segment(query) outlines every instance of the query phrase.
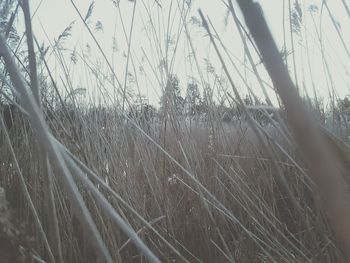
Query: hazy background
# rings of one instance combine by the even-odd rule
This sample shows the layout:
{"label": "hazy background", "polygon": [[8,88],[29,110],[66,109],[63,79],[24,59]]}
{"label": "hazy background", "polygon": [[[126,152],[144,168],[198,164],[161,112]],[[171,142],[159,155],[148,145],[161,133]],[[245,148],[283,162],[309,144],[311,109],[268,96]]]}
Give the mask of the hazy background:
{"label": "hazy background", "polygon": [[[151,69],[150,65],[161,65],[162,60],[168,61],[171,72],[178,75],[183,91],[190,80],[188,76],[199,76],[194,64],[181,20],[180,3],[171,5],[167,4],[168,1],[159,1],[159,5],[154,0],[122,1],[117,5],[109,0],[95,1],[88,23],[111,65],[122,87],[126,81],[128,90],[132,94],[142,94],[149,98],[150,102],[156,106],[161,95],[161,87],[165,85],[159,72]],[[328,97],[331,89],[330,80],[325,77],[325,68],[322,58],[319,36],[322,36],[324,55],[328,61],[335,88],[341,98],[348,94],[349,70],[349,59],[340,42],[329,15],[321,1],[298,1],[302,11],[302,22],[299,33],[294,34],[295,57],[299,79],[297,83],[303,94],[305,89],[313,96],[310,78],[313,77],[317,94],[321,97]],[[99,98],[101,92],[108,93],[111,97],[115,96],[115,84],[105,82],[99,85],[90,80],[86,64],[99,65],[97,74],[113,75],[70,1],[36,0],[31,2],[32,13],[36,12],[33,20],[34,32],[40,43],[52,44],[69,24],[74,21],[70,37],[61,45],[66,49],[62,53],[68,62],[74,53],[77,62],[70,64],[69,70],[76,87],[86,89],[87,93],[83,97],[89,101]],[[233,60],[239,68],[241,74],[247,77],[256,94],[263,99],[263,95],[253,74],[242,63],[246,60],[242,43],[231,15],[226,14],[227,9],[222,1],[206,1],[195,0],[187,2],[191,4],[190,10],[186,17],[187,22],[195,17],[199,22],[198,7],[209,17],[229,51]],[[281,51],[284,45],[283,28],[285,26],[286,49],[289,54],[288,59],[291,75],[294,76],[291,51],[291,43],[288,12],[288,1],[274,1],[260,0],[261,5]],[[204,72],[208,71],[208,60],[215,70],[215,75],[222,78],[224,87],[227,83],[216,54],[200,24],[189,24],[188,29]],[[349,42],[349,32],[342,27],[349,19],[340,0],[338,1],[328,1],[328,5],[337,22],[345,42]],[[131,75],[125,78],[128,49],[125,33],[129,37],[134,5],[136,3],[128,71]],[[55,56],[51,55],[49,61],[60,86],[62,85],[59,78],[62,70]],[[73,1],[84,18],[92,1]],[[247,91],[233,67],[229,69],[236,77],[234,81],[244,95]],[[265,81],[270,81],[259,59],[255,56],[256,63]],[[306,60],[308,48],[313,73],[311,77]],[[166,53],[167,38],[175,43]],[[206,79],[209,85],[215,86],[215,77]],[[271,99],[275,101],[273,92],[268,90]],[[310,6],[318,7],[316,11],[310,12]],[[152,29],[148,26],[151,22],[156,26]],[[96,87],[103,85],[103,90]],[[176,39],[178,43],[175,51]]]}

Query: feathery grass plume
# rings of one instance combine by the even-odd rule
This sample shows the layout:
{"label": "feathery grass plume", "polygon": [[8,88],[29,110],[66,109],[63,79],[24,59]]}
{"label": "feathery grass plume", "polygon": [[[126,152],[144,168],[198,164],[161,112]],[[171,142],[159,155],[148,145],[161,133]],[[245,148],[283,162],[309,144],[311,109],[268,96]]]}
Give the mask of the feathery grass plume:
{"label": "feathery grass plume", "polygon": [[90,21],[88,21],[92,14],[93,13],[94,5],[95,4],[94,1],[92,1],[89,6],[88,10],[84,18],[84,22],[88,23]]}
{"label": "feathery grass plume", "polygon": [[54,48],[60,49],[64,49],[64,45],[63,47],[64,41],[65,41],[70,37],[72,33],[71,32],[75,23],[75,21],[72,21],[63,31],[58,37],[57,40],[55,40]]}

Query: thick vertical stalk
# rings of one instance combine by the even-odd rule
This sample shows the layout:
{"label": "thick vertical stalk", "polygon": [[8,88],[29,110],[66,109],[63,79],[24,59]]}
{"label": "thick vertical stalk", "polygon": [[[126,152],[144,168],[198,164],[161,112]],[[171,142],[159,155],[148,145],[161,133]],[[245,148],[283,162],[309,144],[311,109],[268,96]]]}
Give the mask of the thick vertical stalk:
{"label": "thick vertical stalk", "polygon": [[35,98],[38,105],[40,105],[40,97],[39,84],[37,76],[36,58],[35,55],[34,48],[33,35],[31,23],[31,19],[29,5],[28,0],[23,0],[22,2],[22,6],[25,20],[26,36],[28,48],[29,69],[30,73],[31,87],[33,92],[34,98]]}
{"label": "thick vertical stalk", "polygon": [[336,154],[326,143],[313,120],[303,104],[285,66],[262,13],[261,6],[250,0],[237,0],[244,15],[246,22],[263,57],[266,68],[285,106],[288,120],[292,129],[295,138],[303,152],[310,169],[310,175],[315,181],[319,188],[322,197],[322,201],[332,227],[345,255],[350,259],[350,226],[349,222],[350,216],[350,196],[346,188],[346,184],[342,175],[347,174],[346,165]]}
{"label": "thick vertical stalk", "polygon": [[47,199],[49,214],[52,221],[53,228],[52,233],[52,239],[55,244],[55,248],[54,253],[56,258],[58,262],[63,263],[64,263],[63,257],[61,240],[59,228],[57,212],[55,202],[53,191],[53,174],[49,160],[46,156],[42,157],[46,160],[47,175],[46,180],[46,185],[45,189],[47,190],[47,195],[48,201]]}

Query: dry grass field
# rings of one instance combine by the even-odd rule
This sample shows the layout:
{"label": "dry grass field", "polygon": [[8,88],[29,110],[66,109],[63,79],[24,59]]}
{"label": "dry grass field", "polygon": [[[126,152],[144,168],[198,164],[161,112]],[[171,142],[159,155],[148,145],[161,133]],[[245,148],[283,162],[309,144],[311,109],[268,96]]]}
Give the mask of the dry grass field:
{"label": "dry grass field", "polygon": [[[222,89],[223,103],[208,95],[215,87],[210,87],[197,91],[209,76],[200,75],[202,79],[195,85],[188,85],[186,98],[179,93],[179,82],[174,71],[159,72],[163,80],[158,84],[163,93],[160,106],[156,107],[129,96],[125,87],[114,84],[119,91],[118,104],[80,103],[73,98],[78,88],[70,87],[73,100],[66,99],[55,81],[46,60],[47,53],[39,46],[31,27],[30,13],[27,0],[23,0],[19,6],[16,1],[0,2],[0,14],[4,22],[0,24],[0,88],[2,116],[0,124],[0,262],[262,262],[348,262],[350,247],[349,164],[349,145],[348,100],[330,96],[327,100],[332,107],[327,107],[316,97],[300,97],[281,56],[272,39],[257,6],[250,1],[224,1],[227,11],[243,34],[241,41],[250,41],[247,52],[258,52],[279,98],[277,106],[268,99],[258,100],[253,92],[244,97],[237,89],[226,64],[230,56],[221,45],[220,39],[209,19],[200,12],[201,26],[219,59],[229,89]],[[20,36],[15,37],[13,18],[25,19],[25,32],[22,44],[18,44]],[[185,35],[190,47],[192,40],[186,22],[182,22]],[[249,65],[257,79],[262,79],[254,65]],[[62,82],[72,85],[68,70]],[[242,11],[241,21],[236,17],[234,8]],[[61,56],[59,48],[51,46],[57,57]],[[97,83],[101,75],[90,73]],[[172,4],[182,6],[182,1],[173,0]],[[102,101],[111,99],[101,92]],[[298,5],[294,4],[290,11],[296,12]],[[186,16],[179,11],[179,17]]]}

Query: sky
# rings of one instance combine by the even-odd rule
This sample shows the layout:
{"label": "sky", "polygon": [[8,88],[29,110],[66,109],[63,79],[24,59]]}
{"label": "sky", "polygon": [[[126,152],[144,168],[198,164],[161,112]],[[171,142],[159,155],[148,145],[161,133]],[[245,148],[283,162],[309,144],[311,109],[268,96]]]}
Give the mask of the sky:
{"label": "sky", "polygon": [[[86,91],[80,94],[82,100],[103,103],[114,103],[118,93],[122,93],[126,82],[127,91],[135,99],[137,94],[145,95],[152,104],[158,104],[165,83],[164,64],[169,65],[171,71],[179,77],[183,95],[188,82],[197,81],[202,89],[199,72],[189,42],[190,37],[206,85],[210,86],[218,100],[223,97],[225,92],[232,93],[232,88],[228,83],[217,55],[204,29],[198,24],[187,23],[188,36],[182,22],[183,3],[189,3],[190,1],[175,0],[159,1],[159,6],[155,0],[120,1],[117,8],[111,0],[95,0],[93,11],[87,22],[102,50],[99,49],[81,20],[71,1],[65,0],[30,0],[32,14],[36,10],[33,20],[34,34],[40,43],[53,44],[68,25],[74,20],[70,36],[62,43],[63,51],[58,55],[50,50],[47,57],[56,80],[63,93],[68,94],[67,87]],[[302,95],[306,92],[312,97],[315,89],[317,96],[327,98],[333,88],[340,97],[350,94],[347,83],[349,83],[349,57],[340,40],[327,10],[322,4],[322,0],[298,0],[303,14],[300,34],[293,34],[298,82]],[[199,21],[198,9],[200,8],[211,21],[227,49],[227,54],[220,48],[235,85],[243,96],[248,93],[246,83],[258,97],[264,100],[264,96],[255,76],[251,72],[252,68],[247,61],[241,40],[231,15],[227,15],[227,9],[222,0],[192,0],[191,7],[186,15],[185,21]],[[287,9],[288,0],[282,1],[260,0],[265,16],[279,48],[282,49],[284,43],[283,27],[286,31],[285,37],[288,53],[292,51]],[[340,0],[327,1],[329,9],[346,44],[350,42],[350,33],[346,29],[350,21]],[[84,18],[92,1],[84,0],[75,0],[75,5]],[[270,83],[269,78],[258,58],[253,52],[254,61],[264,81]],[[288,57],[289,69],[295,82],[291,53]],[[135,9],[129,56],[128,41],[132,22],[134,7]],[[308,11],[311,5],[318,6],[318,11],[312,13]],[[244,21],[234,0],[234,7],[241,21]],[[273,90],[267,86],[268,94],[276,101]],[[167,49],[167,39],[173,44]],[[327,61],[327,66],[322,62],[323,55]],[[76,59],[76,63],[72,62],[72,53]],[[63,57],[66,66],[61,65]],[[322,34],[322,47],[319,39]],[[283,20],[283,6],[285,11]],[[309,56],[310,68],[307,60]]]}

